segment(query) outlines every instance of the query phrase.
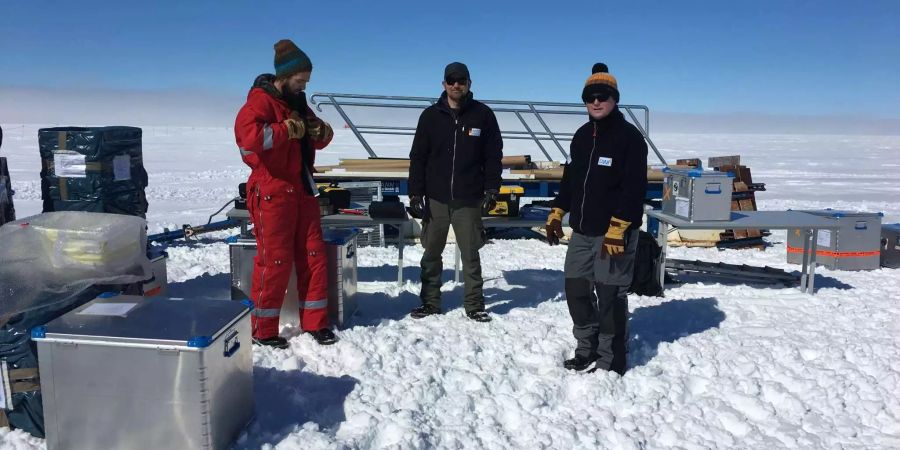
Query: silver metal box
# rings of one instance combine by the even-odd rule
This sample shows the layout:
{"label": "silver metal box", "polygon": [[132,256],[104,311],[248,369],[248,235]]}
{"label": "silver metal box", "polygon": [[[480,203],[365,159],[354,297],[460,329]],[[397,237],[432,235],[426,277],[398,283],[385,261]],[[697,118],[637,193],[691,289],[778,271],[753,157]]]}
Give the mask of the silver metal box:
{"label": "silver metal box", "polygon": [[104,295],[32,331],[32,339],[37,342],[48,449],[226,449],[236,439],[254,415],[249,303],[214,300],[176,300],[119,295]]}
{"label": "silver metal box", "polygon": [[[357,288],[357,260],[356,256],[357,240],[357,231],[352,229],[336,229],[328,228],[323,230],[323,239],[326,244],[328,275],[328,299],[329,321],[339,327],[346,327],[357,308],[356,296]],[[251,293],[254,258],[257,252],[256,243],[254,239],[241,239],[229,245],[231,273],[231,296],[233,300],[249,299]],[[299,306],[296,287],[296,275],[292,271],[280,317],[282,323],[299,323]]]}
{"label": "silver metal box", "polygon": [[[835,221],[842,226],[837,231],[819,230],[816,239],[817,247],[816,260],[818,265],[837,270],[867,270],[878,269],[880,265],[880,256],[881,222],[883,214],[826,209],[820,210],[802,211]],[[788,230],[787,243],[787,262],[798,264],[802,262],[803,238],[799,229]]]}
{"label": "silver metal box", "polygon": [[151,297],[157,296],[162,297],[166,297],[168,288],[167,275],[167,263],[168,255],[163,251],[157,251],[147,255],[150,260],[152,278],[143,283],[142,291],[144,296]]}
{"label": "silver metal box", "polygon": [[880,260],[881,266],[891,268],[900,268],[900,223],[895,224],[888,224],[882,225],[881,236],[881,251]]}
{"label": "silver metal box", "polygon": [[709,171],[703,171],[698,169],[688,170],[672,169],[664,168],[665,178],[662,205],[663,212],[677,216],[693,222],[697,221],[718,220],[726,221],[731,219],[731,201],[733,186],[733,174],[725,172]]}

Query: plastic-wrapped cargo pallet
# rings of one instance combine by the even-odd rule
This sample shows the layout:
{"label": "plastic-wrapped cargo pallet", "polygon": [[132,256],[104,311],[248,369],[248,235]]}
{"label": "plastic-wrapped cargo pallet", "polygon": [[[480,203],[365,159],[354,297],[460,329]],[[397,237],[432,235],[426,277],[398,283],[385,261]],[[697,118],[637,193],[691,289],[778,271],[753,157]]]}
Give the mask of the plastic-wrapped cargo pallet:
{"label": "plastic-wrapped cargo pallet", "polygon": [[123,288],[148,279],[151,274],[150,263],[146,255],[146,223],[141,217],[81,212],[55,212],[42,214],[0,226],[0,287],[0,359],[0,385],[11,388],[0,394],[0,420],[7,419],[10,427],[22,429],[38,437],[44,437],[44,413],[42,407],[42,394],[36,382],[39,378],[37,353],[29,335],[31,330],[91,300],[103,290]]}
{"label": "plastic-wrapped cargo pallet", "polygon": [[147,206],[144,190],[148,183],[148,178],[142,162],[142,129],[133,127],[116,126],[94,128],[64,127],[40,129],[38,133],[40,153],[43,164],[41,173],[42,185],[43,211],[81,211],[114,213],[145,217]]}

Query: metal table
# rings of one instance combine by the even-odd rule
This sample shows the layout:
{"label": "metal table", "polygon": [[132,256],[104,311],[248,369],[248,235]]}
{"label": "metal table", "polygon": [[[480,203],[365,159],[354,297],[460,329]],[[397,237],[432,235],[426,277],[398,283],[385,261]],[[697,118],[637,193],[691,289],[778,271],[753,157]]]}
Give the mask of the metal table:
{"label": "metal table", "polygon": [[658,210],[647,210],[647,216],[658,220],[660,224],[657,239],[661,249],[659,276],[660,286],[664,284],[668,227],[672,226],[683,229],[801,229],[805,234],[801,275],[800,280],[800,290],[814,295],[814,275],[816,263],[817,234],[819,230],[835,230],[841,227],[832,221],[818,216],[798,211],[750,211],[732,212],[729,221],[697,221],[693,222]]}
{"label": "metal table", "polygon": [[[390,225],[400,227],[411,220],[410,218],[400,219],[374,219],[368,216],[363,215],[343,214],[334,214],[321,217],[321,223],[322,227],[335,226],[354,226],[363,227],[375,225]],[[240,222],[241,232],[241,236],[248,236],[248,226],[250,218],[248,210],[233,208],[225,214],[229,218],[236,220]],[[398,276],[397,281],[399,286],[403,284],[403,264],[404,240],[402,237],[398,239]]]}
{"label": "metal table", "polygon": [[[544,227],[546,224],[546,219],[537,220],[527,219],[519,217],[505,217],[491,216],[482,218],[484,228],[525,228]],[[455,283],[460,281],[461,262],[459,246],[455,244],[454,279]],[[562,223],[563,227],[568,226],[568,215],[566,215]]]}

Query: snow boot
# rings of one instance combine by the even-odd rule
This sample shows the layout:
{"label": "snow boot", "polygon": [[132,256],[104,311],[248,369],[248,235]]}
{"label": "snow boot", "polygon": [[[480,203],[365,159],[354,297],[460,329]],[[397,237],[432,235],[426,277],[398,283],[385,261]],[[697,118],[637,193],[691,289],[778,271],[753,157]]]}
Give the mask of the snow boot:
{"label": "snow boot", "polygon": [[435,307],[428,305],[423,305],[413,309],[410,313],[410,316],[417,319],[426,317],[428,316],[441,314],[440,308]]}
{"label": "snow boot", "polygon": [[492,319],[490,315],[486,311],[482,310],[476,310],[472,311],[467,311],[466,316],[470,319],[477,322],[490,322]]}
{"label": "snow boot", "polygon": [[261,346],[266,346],[275,348],[282,349],[288,348],[288,343],[286,339],[282,337],[278,336],[267,338],[252,338],[253,344]]}
{"label": "snow boot", "polygon": [[[587,356],[577,355],[570,359],[564,361],[563,366],[565,369],[579,372],[584,371],[593,365],[594,362],[598,359],[597,355]],[[588,372],[594,372],[592,370]]]}
{"label": "snow boot", "polygon": [[316,331],[312,331],[308,332],[315,340],[319,345],[331,345],[337,342],[337,338],[335,334],[328,328],[323,328]]}

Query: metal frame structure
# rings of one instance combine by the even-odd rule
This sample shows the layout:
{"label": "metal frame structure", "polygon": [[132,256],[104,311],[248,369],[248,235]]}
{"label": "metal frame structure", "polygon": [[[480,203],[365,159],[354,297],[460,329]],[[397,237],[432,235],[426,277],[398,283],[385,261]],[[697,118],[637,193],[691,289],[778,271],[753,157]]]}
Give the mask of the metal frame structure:
{"label": "metal frame structure", "polygon": [[[548,161],[555,161],[543,144],[550,140],[567,162],[570,157],[559,140],[570,140],[574,134],[554,132],[543,118],[548,115],[585,115],[584,104],[527,101],[479,100],[490,107],[496,113],[510,113],[516,116],[526,131],[500,131],[503,139],[529,140],[535,143]],[[329,93],[315,93],[309,99],[320,113],[323,106],[332,106],[345,122],[372,158],[379,157],[362,135],[367,134],[396,135],[415,135],[415,127],[356,124],[347,113],[347,107],[415,109],[422,110],[436,103],[439,98]],[[642,105],[619,105],[619,109],[628,116],[644,137],[661,163],[666,165],[667,163],[649,136],[649,107]],[[525,117],[535,118],[541,129],[532,129]],[[639,113],[643,113],[643,121],[638,119]]]}

